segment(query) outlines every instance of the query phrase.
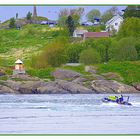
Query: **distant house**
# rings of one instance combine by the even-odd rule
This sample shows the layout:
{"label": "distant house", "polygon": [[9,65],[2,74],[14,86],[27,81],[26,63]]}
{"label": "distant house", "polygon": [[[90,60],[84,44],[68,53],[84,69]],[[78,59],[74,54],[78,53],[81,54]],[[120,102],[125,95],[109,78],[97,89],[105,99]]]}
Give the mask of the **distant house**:
{"label": "distant house", "polygon": [[99,18],[94,18],[94,23],[92,24],[97,25],[101,24],[100,23],[100,20],[102,19]]}
{"label": "distant house", "polygon": [[73,33],[73,37],[83,37],[85,35],[83,34],[89,31],[85,30],[75,30]]}
{"label": "distant house", "polygon": [[110,36],[109,32],[87,32],[83,34],[85,35],[83,37],[84,41],[85,39],[90,38],[108,38]]}
{"label": "distant house", "polygon": [[43,21],[39,24],[44,25],[57,25],[57,22],[55,21]]}
{"label": "distant house", "polygon": [[82,22],[81,25],[84,26],[93,26],[95,24],[93,22],[87,21],[86,22]]}
{"label": "distant house", "polygon": [[118,14],[113,17],[108,21],[107,21],[105,25],[106,25],[106,31],[112,31],[113,29],[117,31],[115,32],[118,32],[120,26],[123,21],[123,17]]}

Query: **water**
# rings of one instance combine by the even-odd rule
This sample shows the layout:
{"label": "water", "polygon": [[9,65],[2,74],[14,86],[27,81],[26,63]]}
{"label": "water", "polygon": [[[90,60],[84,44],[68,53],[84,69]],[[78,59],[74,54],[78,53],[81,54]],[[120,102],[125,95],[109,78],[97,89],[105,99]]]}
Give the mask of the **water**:
{"label": "water", "polygon": [[108,95],[102,94],[81,94],[83,95],[78,94],[74,95],[70,94],[64,94],[42,95],[11,95],[8,94],[4,95],[0,95],[0,134],[60,134],[140,134],[140,95],[136,94],[130,95],[130,101],[134,106],[130,106],[118,105],[113,103],[105,104],[107,103],[102,103],[101,99]]}

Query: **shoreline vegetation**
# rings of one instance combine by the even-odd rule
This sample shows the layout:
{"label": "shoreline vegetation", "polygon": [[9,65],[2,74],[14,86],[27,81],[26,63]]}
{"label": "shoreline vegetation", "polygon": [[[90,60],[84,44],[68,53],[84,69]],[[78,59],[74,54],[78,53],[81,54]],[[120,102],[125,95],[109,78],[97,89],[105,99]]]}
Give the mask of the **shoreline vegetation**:
{"label": "shoreline vegetation", "polygon": [[[57,25],[53,26],[37,24],[44,20],[50,21],[46,18],[42,17],[32,17],[32,15],[29,11],[25,19],[15,19],[13,18],[3,23],[0,23],[0,93],[9,93],[32,94],[66,93],[73,93],[71,94],[80,93],[140,93],[140,19],[137,15],[133,16],[129,15],[129,13],[125,12],[124,20],[120,27],[119,31],[112,30],[109,37],[91,38],[73,37],[73,32],[76,30],[82,30],[90,32],[100,32],[105,31],[105,22],[103,26],[102,22],[95,26],[81,26],[79,22],[83,12],[83,8],[77,8],[70,11],[66,9],[60,11]],[[21,59],[24,63],[26,74],[18,75],[13,75],[14,63],[17,59]],[[117,15],[119,11],[115,8],[114,8],[104,14],[112,13],[108,16],[113,16],[112,11],[116,12]],[[97,12],[93,11],[86,17],[90,19]],[[98,11],[98,16],[102,16],[99,13]]]}

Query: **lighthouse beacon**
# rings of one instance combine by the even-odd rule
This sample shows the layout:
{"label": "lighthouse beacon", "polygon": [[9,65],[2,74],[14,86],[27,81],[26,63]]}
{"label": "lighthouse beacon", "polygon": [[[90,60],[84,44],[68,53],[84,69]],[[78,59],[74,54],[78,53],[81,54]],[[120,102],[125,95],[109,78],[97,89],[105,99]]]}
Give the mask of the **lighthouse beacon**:
{"label": "lighthouse beacon", "polygon": [[23,63],[19,58],[15,63],[15,68],[14,66],[13,74],[25,74],[25,70],[23,64]]}

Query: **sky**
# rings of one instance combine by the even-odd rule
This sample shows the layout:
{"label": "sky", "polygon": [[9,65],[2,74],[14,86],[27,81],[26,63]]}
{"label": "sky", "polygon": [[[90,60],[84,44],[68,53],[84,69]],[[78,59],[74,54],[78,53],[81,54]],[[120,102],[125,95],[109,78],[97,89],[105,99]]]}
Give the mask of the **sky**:
{"label": "sky", "polygon": [[[46,17],[51,20],[57,20],[58,18],[58,14],[60,10],[66,8],[71,9],[73,8],[84,7],[85,11],[85,13],[82,19],[82,21],[85,21],[86,19],[85,15],[91,10],[93,9],[97,9],[100,10],[101,13],[105,12],[107,10],[113,6],[37,6],[37,12],[38,16],[41,16]],[[26,17],[26,15],[29,11],[32,12],[33,12],[33,6],[0,6],[0,21],[3,22],[8,19],[12,17],[15,17],[16,15],[16,13],[18,13],[18,17],[21,18]],[[117,6],[120,11],[123,9],[125,9],[126,6]]]}

